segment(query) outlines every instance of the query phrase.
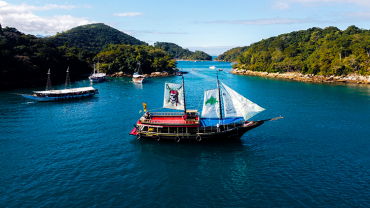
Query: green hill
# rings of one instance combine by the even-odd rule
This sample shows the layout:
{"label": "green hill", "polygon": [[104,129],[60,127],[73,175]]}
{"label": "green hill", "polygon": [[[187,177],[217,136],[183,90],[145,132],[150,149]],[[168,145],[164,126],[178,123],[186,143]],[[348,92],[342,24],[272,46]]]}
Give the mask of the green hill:
{"label": "green hill", "polygon": [[116,72],[122,72],[132,74],[137,70],[137,63],[140,62],[144,74],[149,74],[153,72],[172,71],[176,66],[176,61],[167,53],[162,49],[157,48],[149,45],[134,45],[136,46],[121,44],[112,44],[106,46],[104,50],[99,53],[96,57],[100,62],[100,69],[108,74],[112,74]]}
{"label": "green hill", "polygon": [[243,54],[250,46],[245,46],[243,47],[239,47],[233,48],[216,57],[215,60],[222,61],[226,61],[230,62],[237,61],[237,57]]}
{"label": "green hill", "polygon": [[153,45],[156,47],[162,49],[172,56],[177,59],[197,60],[212,60],[212,57],[208,54],[202,51],[197,51],[193,52],[187,49],[185,49],[173,43],[163,42],[157,42]]}
{"label": "green hill", "polygon": [[32,35],[27,35],[19,31],[15,28],[6,27],[2,29],[0,24],[0,89],[8,89],[20,87],[41,86],[45,86],[47,76],[46,74],[49,68],[51,68],[52,84],[63,83],[66,75],[66,71],[67,67],[70,67],[70,74],[72,80],[80,79],[82,75],[91,73],[91,68],[89,65],[95,54],[76,48],[63,46],[57,48],[51,41],[44,41]]}
{"label": "green hill", "polygon": [[146,45],[146,43],[135,38],[120,31],[102,23],[98,23],[94,24],[90,24],[76,27],[62,33],[58,33],[51,37],[47,37],[43,39],[49,40],[56,44],[56,46],[63,46],[67,41],[70,46],[98,53],[103,50],[105,45],[110,44],[115,44],[138,45]]}
{"label": "green hill", "polygon": [[328,27],[324,29],[318,28],[311,28],[307,30],[296,31],[286,34],[284,34],[254,43],[243,53],[237,58],[238,64],[233,66],[236,68],[252,70],[253,71],[280,72],[299,72],[305,74],[334,75],[343,75],[351,73],[358,73],[364,75],[370,74],[370,30],[360,29],[354,26],[350,26],[346,30],[342,31],[335,27]]}

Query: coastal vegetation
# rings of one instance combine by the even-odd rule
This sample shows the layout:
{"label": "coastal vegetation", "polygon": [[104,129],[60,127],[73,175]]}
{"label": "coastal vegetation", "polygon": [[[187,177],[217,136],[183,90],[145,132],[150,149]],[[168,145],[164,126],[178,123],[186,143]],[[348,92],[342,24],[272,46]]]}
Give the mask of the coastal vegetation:
{"label": "coastal vegetation", "polygon": [[83,49],[91,52],[98,53],[104,49],[105,45],[110,44],[116,44],[139,45],[146,45],[148,44],[135,38],[127,34],[109,26],[102,23],[95,23],[76,27],[71,29],[67,31],[62,32],[50,37],[46,37],[45,39],[55,43],[56,47],[63,46],[67,41],[70,46]]}
{"label": "coastal vegetation", "polygon": [[58,48],[52,42],[39,39],[32,35],[27,35],[19,31],[15,28],[8,27],[2,28],[0,24],[0,89],[19,87],[25,87],[45,84],[47,76],[46,74],[49,68],[51,69],[52,83],[64,82],[67,67],[70,66],[70,71],[71,79],[78,79],[82,75],[91,72],[90,64],[95,54],[87,51],[70,46],[66,44]]}
{"label": "coastal vegetation", "polygon": [[233,48],[227,51],[222,54],[221,54],[214,59],[217,61],[222,61],[233,62],[237,61],[237,57],[241,55],[247,50],[248,50],[250,46],[246,46],[242,47],[239,47]]}
{"label": "coastal vegetation", "polygon": [[139,61],[144,74],[149,74],[153,72],[172,71],[176,66],[176,62],[171,55],[170,55],[163,50],[156,47],[145,45],[135,45],[115,44],[110,44],[105,47],[103,51],[102,51],[96,56],[94,60],[100,62],[100,68],[108,74],[112,74],[118,72],[130,73],[131,74],[135,72],[138,68],[137,64]]}
{"label": "coastal vegetation", "polygon": [[[363,75],[370,75],[370,30],[359,29],[355,26],[351,26],[343,31],[335,27],[328,27],[324,29],[318,28],[312,28],[269,38],[250,45],[246,51],[239,54],[236,59],[238,63],[232,67],[242,70],[247,70],[273,73],[298,72],[304,74],[310,74],[327,76],[332,75],[340,76],[355,73]],[[229,52],[237,52],[235,50]]]}
{"label": "coastal vegetation", "polygon": [[158,42],[154,43],[155,48],[156,47],[163,50],[177,59],[196,60],[212,60],[212,56],[202,51],[196,50],[198,51],[193,52],[188,49],[185,49],[177,45],[177,44],[165,42]]}
{"label": "coastal vegetation", "polygon": [[[7,89],[19,87],[41,86],[46,83],[46,74],[49,68],[51,69],[51,80],[55,84],[64,82],[66,70],[70,66],[70,78],[76,80],[87,76],[91,74],[94,63],[100,62],[100,70],[109,74],[120,72],[132,74],[137,70],[137,63],[140,61],[143,72],[149,74],[153,72],[172,71],[176,66],[176,62],[173,57],[162,49],[148,45],[143,42],[129,42],[135,45],[123,44],[105,44],[100,51],[101,45],[95,44],[90,44],[94,47],[90,47],[87,43],[84,48],[78,48],[75,41],[56,42],[54,38],[38,38],[32,35],[27,35],[14,28],[7,27],[2,28],[0,24],[0,89]],[[75,39],[71,32],[66,32],[68,38]],[[73,32],[77,39],[82,37]],[[94,24],[99,28],[103,24]],[[92,27],[95,25],[87,25],[87,27]],[[85,38],[84,43],[88,42]],[[101,44],[105,43],[102,40]],[[57,39],[59,41],[64,39]]]}

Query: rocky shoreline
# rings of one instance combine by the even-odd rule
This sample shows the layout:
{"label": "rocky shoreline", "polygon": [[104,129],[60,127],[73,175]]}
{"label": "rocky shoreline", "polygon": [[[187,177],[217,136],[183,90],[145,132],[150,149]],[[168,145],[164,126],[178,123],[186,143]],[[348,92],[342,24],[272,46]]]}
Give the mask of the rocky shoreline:
{"label": "rocky shoreline", "polygon": [[261,72],[256,71],[244,70],[233,69],[230,73],[241,75],[253,76],[268,77],[279,78],[293,80],[303,82],[315,82],[336,83],[345,83],[366,84],[370,84],[370,76],[365,76],[357,74],[351,74],[344,76],[327,76],[308,74],[307,75],[296,72],[280,73],[279,72],[275,73]]}
{"label": "rocky shoreline", "polygon": [[[145,77],[162,77],[175,76],[176,74],[176,72],[167,72],[163,71],[165,72],[153,72],[150,74],[144,74]],[[131,77],[134,75],[132,74],[121,72],[117,72],[113,74],[108,74],[107,77]]]}

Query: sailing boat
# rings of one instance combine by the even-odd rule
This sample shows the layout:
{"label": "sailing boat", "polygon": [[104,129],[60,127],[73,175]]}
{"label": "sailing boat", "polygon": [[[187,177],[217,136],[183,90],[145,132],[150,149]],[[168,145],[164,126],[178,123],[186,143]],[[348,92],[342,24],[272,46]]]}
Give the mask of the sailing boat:
{"label": "sailing boat", "polygon": [[140,83],[140,84],[145,82],[145,76],[144,76],[142,71],[140,62],[138,62],[137,65],[138,65],[138,69],[136,73],[133,74],[133,82],[136,83]]}
{"label": "sailing boat", "polygon": [[99,70],[99,63],[98,61],[98,66],[97,73],[95,73],[95,63],[94,66],[94,70],[92,75],[90,77],[89,75],[89,80],[92,82],[99,82],[97,83],[104,82],[106,79],[106,73],[100,73]]}
{"label": "sailing boat", "polygon": [[[131,135],[135,135],[137,139],[144,138],[153,138],[158,141],[165,139],[172,139],[179,143],[182,140],[197,140],[195,141],[222,139],[240,139],[246,132],[259,126],[268,121],[280,119],[281,117],[271,119],[255,121],[249,121],[247,120],[265,109],[252,102],[224,84],[217,81],[217,89],[208,90],[204,92],[204,98],[202,114],[200,117],[197,110],[186,110],[184,83],[184,77],[182,84],[174,83],[165,83],[164,103],[162,108],[167,108],[181,110],[185,112],[150,112],[146,111],[146,103],[144,106],[145,113],[138,121],[130,133]],[[223,108],[225,117],[222,116],[222,100],[223,102]]]}
{"label": "sailing boat", "polygon": [[48,75],[48,79],[46,89],[45,91],[33,91],[34,95],[21,95],[24,97],[35,100],[40,102],[53,101],[57,101],[70,99],[74,99],[86,97],[93,96],[100,93],[98,93],[98,89],[94,89],[93,87],[71,88],[69,89],[70,82],[69,73],[69,66],[67,70],[66,81],[66,89],[60,90],[51,90],[51,81],[50,77],[51,73],[49,68]]}

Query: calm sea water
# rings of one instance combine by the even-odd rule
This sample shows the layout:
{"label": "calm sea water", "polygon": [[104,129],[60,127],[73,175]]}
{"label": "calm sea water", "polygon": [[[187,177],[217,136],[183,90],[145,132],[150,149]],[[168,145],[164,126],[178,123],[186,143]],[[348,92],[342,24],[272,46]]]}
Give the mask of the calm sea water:
{"label": "calm sea water", "polygon": [[[181,77],[151,78],[143,85],[133,84],[130,78],[112,78],[103,83],[92,85],[100,90],[100,95],[89,99],[48,103],[36,103],[22,97],[17,93],[30,93],[33,89],[21,89],[0,92],[0,207],[7,207],[370,207],[370,86],[317,84],[293,82],[267,78],[230,75],[231,63],[205,62],[183,62],[177,65],[190,72],[184,77],[188,108],[201,110],[204,89],[216,88],[216,71],[207,68],[212,65],[225,70],[219,73],[221,81],[267,110],[254,117],[255,120],[277,117],[281,115],[284,119],[266,123],[244,135],[240,141],[210,143],[188,142],[157,142],[153,140],[138,140],[128,134],[139,117],[143,102],[147,103],[148,109],[162,111],[164,82],[181,82]],[[74,87],[89,86],[89,81],[73,82]]]}

